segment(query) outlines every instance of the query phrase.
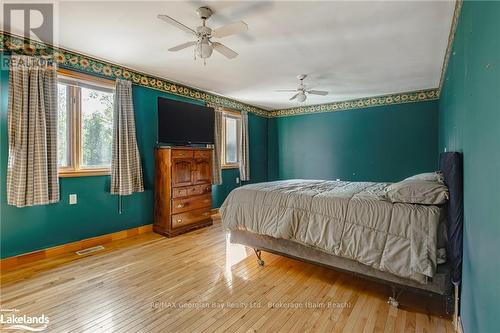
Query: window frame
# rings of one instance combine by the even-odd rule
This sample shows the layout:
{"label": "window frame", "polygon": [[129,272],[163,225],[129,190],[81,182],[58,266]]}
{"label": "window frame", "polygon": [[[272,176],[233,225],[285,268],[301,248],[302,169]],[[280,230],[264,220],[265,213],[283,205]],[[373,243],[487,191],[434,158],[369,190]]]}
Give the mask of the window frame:
{"label": "window frame", "polygon": [[[223,110],[222,123],[222,133],[221,156],[221,169],[236,169],[240,167],[240,155],[241,143],[240,145],[241,137],[241,113],[235,111],[227,110]],[[231,118],[237,121],[236,145],[237,155],[237,163],[226,163],[226,118]]]}
{"label": "window frame", "polygon": [[67,85],[67,111],[69,152],[68,153],[69,166],[58,167],[59,178],[111,175],[111,166],[107,167],[82,167],[82,161],[83,157],[82,148],[82,135],[81,137],[82,116],[81,108],[82,104],[80,88],[84,87],[104,91],[115,91],[114,81],[63,69],[59,69],[58,72],[57,82]]}

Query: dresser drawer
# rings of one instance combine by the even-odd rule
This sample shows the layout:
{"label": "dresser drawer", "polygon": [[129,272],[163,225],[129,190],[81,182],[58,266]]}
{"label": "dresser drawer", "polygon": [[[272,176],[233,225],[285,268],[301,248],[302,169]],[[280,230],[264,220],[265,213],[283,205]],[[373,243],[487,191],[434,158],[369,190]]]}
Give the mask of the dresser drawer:
{"label": "dresser drawer", "polygon": [[196,188],[197,193],[202,194],[206,194],[211,193],[212,189],[212,185],[210,184],[206,185],[197,185]]}
{"label": "dresser drawer", "polygon": [[193,156],[194,152],[191,150],[172,150],[172,158],[193,158]]}
{"label": "dresser drawer", "polygon": [[[191,186],[183,188],[184,189],[186,190],[186,194],[183,196],[189,196],[206,194],[211,193],[211,184],[207,184],[209,185],[201,185]],[[174,194],[174,198],[176,197]]]}
{"label": "dresser drawer", "polygon": [[188,192],[187,188],[173,188],[172,191],[172,197],[175,198],[184,197],[188,196]]}
{"label": "dresser drawer", "polygon": [[199,195],[204,194],[201,192],[199,192],[198,186],[188,186],[190,187],[186,187],[187,194],[188,196]]}
{"label": "dresser drawer", "polygon": [[210,150],[199,150],[194,152],[194,158],[199,159],[210,159],[212,155],[212,151]]}
{"label": "dresser drawer", "polygon": [[173,229],[200,222],[206,220],[211,219],[211,207],[206,207],[208,208],[203,208],[179,214],[172,215],[171,221]]}
{"label": "dresser drawer", "polygon": [[187,211],[204,207],[211,207],[211,194],[196,196],[191,197],[174,199],[172,202],[172,212],[173,214],[185,212]]}

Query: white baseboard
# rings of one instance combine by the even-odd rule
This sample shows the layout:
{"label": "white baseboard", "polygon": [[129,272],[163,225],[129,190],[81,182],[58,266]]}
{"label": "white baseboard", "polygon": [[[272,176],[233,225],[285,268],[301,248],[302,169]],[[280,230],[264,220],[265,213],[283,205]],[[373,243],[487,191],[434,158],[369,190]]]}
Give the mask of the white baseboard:
{"label": "white baseboard", "polygon": [[457,331],[459,333],[464,333],[462,323],[460,315],[459,317],[458,315]]}

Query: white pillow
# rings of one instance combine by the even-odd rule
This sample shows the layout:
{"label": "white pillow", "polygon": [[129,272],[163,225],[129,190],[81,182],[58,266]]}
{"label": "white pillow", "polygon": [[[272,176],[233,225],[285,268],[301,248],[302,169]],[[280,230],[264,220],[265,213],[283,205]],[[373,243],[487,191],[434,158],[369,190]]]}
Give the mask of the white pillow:
{"label": "white pillow", "polygon": [[449,198],[448,188],[444,184],[433,181],[417,180],[405,180],[400,182],[392,184],[387,188],[386,197],[392,202],[419,204],[439,205],[446,203]]}

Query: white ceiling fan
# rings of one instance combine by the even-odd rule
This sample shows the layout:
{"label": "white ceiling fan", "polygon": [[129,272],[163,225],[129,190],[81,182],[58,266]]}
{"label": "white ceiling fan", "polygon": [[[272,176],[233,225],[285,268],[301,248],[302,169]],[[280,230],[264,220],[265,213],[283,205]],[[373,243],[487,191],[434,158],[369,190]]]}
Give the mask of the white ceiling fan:
{"label": "white ceiling fan", "polygon": [[211,40],[213,38],[221,38],[245,32],[249,29],[247,25],[244,21],[235,22],[213,30],[206,25],[206,20],[212,16],[213,12],[209,7],[201,7],[196,11],[202,20],[202,25],[197,27],[196,29],[192,29],[167,15],[158,15],[158,18],[186,32],[195,36],[197,40],[184,43],[169,49],[169,51],[175,52],[191,46],[195,46],[195,60],[197,56],[203,59],[204,61],[212,55],[213,50],[215,50],[231,60],[239,55],[236,52],[222,44]]}
{"label": "white ceiling fan", "polygon": [[325,96],[329,93],[326,91],[315,90],[307,89],[303,82],[303,80],[308,76],[305,74],[301,74],[297,76],[297,78],[299,80],[298,84],[298,88],[294,90],[276,90],[276,92],[295,92],[295,96],[294,94],[289,100],[293,100],[295,99],[299,102],[303,102],[307,99],[307,95],[309,94]]}

